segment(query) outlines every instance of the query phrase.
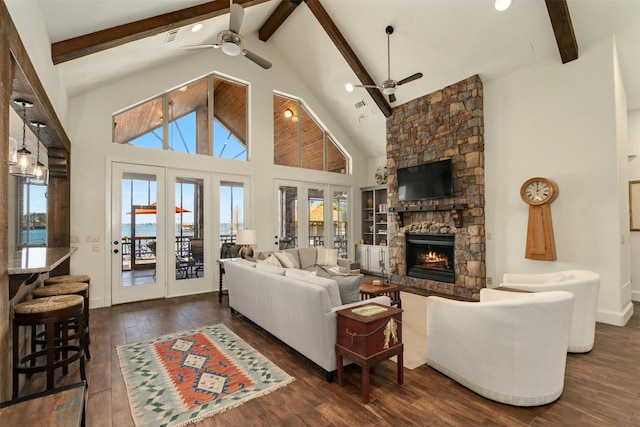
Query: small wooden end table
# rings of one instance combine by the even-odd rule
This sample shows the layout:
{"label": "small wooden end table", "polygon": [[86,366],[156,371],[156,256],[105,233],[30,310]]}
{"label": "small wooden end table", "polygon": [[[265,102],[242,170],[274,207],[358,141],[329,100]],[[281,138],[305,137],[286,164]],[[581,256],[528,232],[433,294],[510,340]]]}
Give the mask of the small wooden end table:
{"label": "small wooden end table", "polygon": [[337,311],[337,342],[335,347],[337,363],[337,371],[338,383],[341,387],[343,383],[343,358],[351,360],[362,368],[362,400],[365,404],[369,402],[369,396],[370,368],[384,361],[393,356],[397,356],[397,380],[399,384],[403,384],[403,354],[402,331],[402,309],[375,303],[367,303],[359,306],[347,308]]}
{"label": "small wooden end table", "polygon": [[364,278],[359,288],[361,300],[367,300],[382,295],[390,297],[391,301],[391,305],[401,308],[401,302],[400,293],[402,286],[393,284],[385,285],[373,285],[373,280],[368,278]]}
{"label": "small wooden end table", "polygon": [[57,388],[5,402],[0,403],[0,420],[3,426],[34,425],[57,427],[76,427],[85,426],[86,408],[86,398],[87,388],[86,381]]}
{"label": "small wooden end table", "polygon": [[223,295],[228,295],[228,290],[227,293],[223,293],[223,277],[225,273],[224,264],[224,262],[229,261],[231,261],[239,259],[241,259],[236,257],[237,258],[226,258],[218,259],[217,261],[219,268],[219,289],[218,298],[219,304],[222,304],[222,299]]}

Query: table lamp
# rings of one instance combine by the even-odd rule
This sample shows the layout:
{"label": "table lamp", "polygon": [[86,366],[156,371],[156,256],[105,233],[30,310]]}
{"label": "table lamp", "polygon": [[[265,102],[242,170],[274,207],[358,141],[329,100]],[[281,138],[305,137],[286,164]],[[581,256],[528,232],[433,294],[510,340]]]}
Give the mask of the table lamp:
{"label": "table lamp", "polygon": [[249,245],[253,245],[257,243],[257,237],[256,230],[238,230],[236,238],[236,244],[243,246],[240,252],[240,256],[244,259],[253,257],[254,253],[253,248]]}

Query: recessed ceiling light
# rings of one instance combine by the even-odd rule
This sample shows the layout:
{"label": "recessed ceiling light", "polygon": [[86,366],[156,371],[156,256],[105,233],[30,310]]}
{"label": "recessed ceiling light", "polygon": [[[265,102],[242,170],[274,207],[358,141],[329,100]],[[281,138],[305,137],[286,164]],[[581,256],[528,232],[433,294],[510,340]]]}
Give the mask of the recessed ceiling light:
{"label": "recessed ceiling light", "polygon": [[349,92],[353,92],[354,88],[353,84],[349,82],[345,86],[346,91]]}
{"label": "recessed ceiling light", "polygon": [[501,11],[501,12],[507,10],[510,6],[512,2],[512,0],[496,0],[495,2],[495,6],[496,10]]}
{"label": "recessed ceiling light", "polygon": [[201,23],[196,23],[191,29],[192,32],[196,32],[202,29],[203,28],[203,24]]}

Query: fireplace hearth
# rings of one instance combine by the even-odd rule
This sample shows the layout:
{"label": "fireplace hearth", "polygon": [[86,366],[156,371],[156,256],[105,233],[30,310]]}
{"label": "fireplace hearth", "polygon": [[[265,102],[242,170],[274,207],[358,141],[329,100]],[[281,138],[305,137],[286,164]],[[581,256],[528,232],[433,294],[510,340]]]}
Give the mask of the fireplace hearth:
{"label": "fireplace hearth", "polygon": [[439,234],[406,233],[406,275],[410,277],[438,281],[446,283],[455,283],[455,266],[454,262],[455,246],[455,235]]}

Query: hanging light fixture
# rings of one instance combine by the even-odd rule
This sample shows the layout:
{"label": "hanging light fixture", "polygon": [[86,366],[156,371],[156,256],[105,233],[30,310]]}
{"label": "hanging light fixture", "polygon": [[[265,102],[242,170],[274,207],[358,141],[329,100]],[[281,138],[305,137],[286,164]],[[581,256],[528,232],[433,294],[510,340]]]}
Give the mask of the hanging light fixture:
{"label": "hanging light fixture", "polygon": [[17,162],[17,142],[14,138],[10,137],[9,138],[9,165],[15,165]]}
{"label": "hanging light fixture", "polygon": [[46,127],[46,124],[36,121],[32,121],[31,125],[37,128],[37,148],[36,163],[35,176],[29,179],[30,184],[43,185],[48,185],[49,179],[49,172],[48,168],[44,166],[39,157],[40,151],[40,129]]}
{"label": "hanging light fixture", "polygon": [[37,164],[36,159],[26,147],[26,109],[34,106],[31,102],[21,99],[15,99],[13,102],[23,107],[23,133],[22,148],[17,151],[16,164],[10,166],[10,174],[14,176],[25,177],[30,178],[35,176],[35,171]]}

